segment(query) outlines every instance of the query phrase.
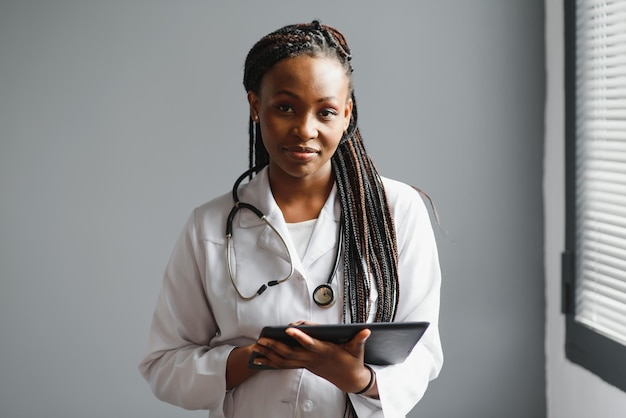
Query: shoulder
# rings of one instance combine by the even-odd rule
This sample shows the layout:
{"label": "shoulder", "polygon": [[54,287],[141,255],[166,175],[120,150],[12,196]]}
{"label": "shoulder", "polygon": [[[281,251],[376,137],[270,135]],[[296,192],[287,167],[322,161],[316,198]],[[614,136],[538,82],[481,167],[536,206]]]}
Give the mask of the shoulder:
{"label": "shoulder", "polygon": [[426,207],[420,194],[416,188],[403,182],[385,177],[381,177],[388,202],[395,216],[399,212],[411,211],[416,210],[420,212],[426,212]]}
{"label": "shoulder", "polygon": [[225,209],[233,205],[233,199],[231,193],[224,193],[202,204],[194,209],[194,214],[197,221],[203,221],[212,220],[212,217],[218,213],[224,213]]}
{"label": "shoulder", "polygon": [[[232,192],[227,192],[195,208],[190,220],[197,235],[200,240],[220,243],[224,242],[226,234],[226,224],[230,213],[234,206],[234,200]],[[243,201],[260,207],[262,211],[264,208],[262,196],[269,193],[266,190],[268,187],[265,174],[262,171],[249,182],[244,184],[239,187],[239,198]]]}
{"label": "shoulder", "polygon": [[233,203],[232,195],[229,193],[224,193],[194,208],[189,220],[189,227],[194,230],[194,233],[200,241],[207,241],[220,242],[224,240],[226,227],[226,220]]}
{"label": "shoulder", "polygon": [[432,230],[431,216],[426,203],[420,191],[414,187],[403,182],[383,177],[382,179],[387,199],[394,221],[397,233],[399,238],[406,234],[411,235],[417,232],[424,233]]}
{"label": "shoulder", "polygon": [[426,253],[436,253],[436,245],[430,212],[424,199],[422,193],[412,186],[401,182],[389,179],[383,179],[386,195],[392,214],[395,228],[398,247],[399,251],[404,254],[409,254],[413,256]]}
{"label": "shoulder", "polygon": [[402,195],[415,193],[417,192],[415,188],[403,182],[393,179],[386,177],[381,176],[381,179],[385,188],[388,197],[392,197],[389,195],[395,195],[393,196]]}

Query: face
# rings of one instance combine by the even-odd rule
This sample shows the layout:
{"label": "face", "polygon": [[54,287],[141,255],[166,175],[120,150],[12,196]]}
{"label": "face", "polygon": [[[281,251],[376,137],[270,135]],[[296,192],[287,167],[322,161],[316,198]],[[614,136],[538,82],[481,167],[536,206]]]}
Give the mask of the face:
{"label": "face", "polygon": [[259,121],[264,144],[268,152],[270,160],[270,179],[275,180],[291,180],[295,179],[327,181],[332,174],[330,159],[334,153],[344,132],[349,125],[352,106],[349,89],[349,81],[341,64],[336,59],[321,57],[312,57],[304,55],[279,61],[264,75],[258,95],[253,92],[248,94],[252,118]]}

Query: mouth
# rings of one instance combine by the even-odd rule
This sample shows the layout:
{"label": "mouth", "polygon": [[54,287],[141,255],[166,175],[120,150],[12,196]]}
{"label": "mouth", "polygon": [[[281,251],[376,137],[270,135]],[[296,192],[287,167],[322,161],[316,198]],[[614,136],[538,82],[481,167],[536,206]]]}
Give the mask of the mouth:
{"label": "mouth", "polygon": [[307,147],[289,147],[284,149],[288,155],[295,160],[300,161],[307,161],[312,159],[319,154],[319,151],[315,149]]}

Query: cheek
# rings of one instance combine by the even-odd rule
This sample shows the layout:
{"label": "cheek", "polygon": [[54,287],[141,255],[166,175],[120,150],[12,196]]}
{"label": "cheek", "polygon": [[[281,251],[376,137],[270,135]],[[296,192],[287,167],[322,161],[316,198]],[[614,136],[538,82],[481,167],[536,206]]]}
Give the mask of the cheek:
{"label": "cheek", "polygon": [[260,126],[261,134],[263,139],[263,143],[269,140],[276,135],[276,129],[275,124],[270,121],[266,119],[261,119],[261,121],[259,125]]}
{"label": "cheek", "polygon": [[331,137],[329,137],[330,141],[329,140],[328,146],[332,151],[334,153],[338,147],[340,143],[343,136],[344,131],[339,131],[341,132],[337,132]]}
{"label": "cheek", "polygon": [[328,143],[328,147],[337,147],[343,136],[346,131],[344,128],[345,124],[343,120],[339,121],[339,120],[331,126],[326,127],[326,129],[320,131],[320,134],[325,138]]}
{"label": "cheek", "polygon": [[287,124],[279,118],[270,116],[266,114],[265,117],[261,118],[261,127],[263,134],[266,130],[269,134],[270,132],[277,133],[284,132],[287,128]]}

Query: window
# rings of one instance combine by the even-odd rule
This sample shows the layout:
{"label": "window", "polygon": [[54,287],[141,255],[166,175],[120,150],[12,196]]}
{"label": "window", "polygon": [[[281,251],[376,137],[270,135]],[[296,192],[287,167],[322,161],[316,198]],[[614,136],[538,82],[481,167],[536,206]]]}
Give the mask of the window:
{"label": "window", "polygon": [[568,359],[586,368],[617,387],[626,390],[626,0],[601,1],[597,0],[564,0],[565,22],[566,208],[566,249],[563,255],[563,293],[562,308],[566,316],[566,355]]}

